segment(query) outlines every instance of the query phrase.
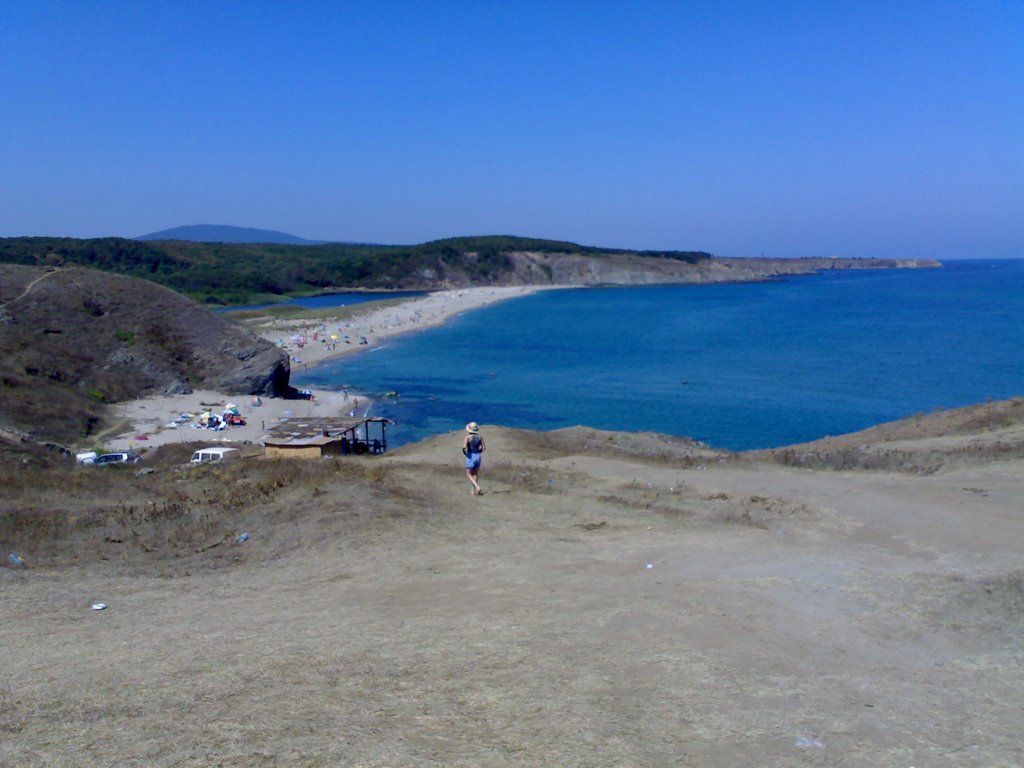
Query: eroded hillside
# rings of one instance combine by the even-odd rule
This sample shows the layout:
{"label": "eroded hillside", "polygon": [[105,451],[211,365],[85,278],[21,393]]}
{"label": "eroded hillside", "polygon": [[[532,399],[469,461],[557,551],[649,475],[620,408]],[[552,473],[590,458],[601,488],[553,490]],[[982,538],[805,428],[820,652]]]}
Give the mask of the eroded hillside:
{"label": "eroded hillside", "polygon": [[236,394],[274,394],[286,391],[290,370],[287,355],[269,343],[173,291],[150,282],[84,268],[47,269],[0,264],[0,388],[0,429],[31,434],[40,440],[74,440],[94,433],[103,421],[106,404],[159,392],[185,392],[200,386]]}

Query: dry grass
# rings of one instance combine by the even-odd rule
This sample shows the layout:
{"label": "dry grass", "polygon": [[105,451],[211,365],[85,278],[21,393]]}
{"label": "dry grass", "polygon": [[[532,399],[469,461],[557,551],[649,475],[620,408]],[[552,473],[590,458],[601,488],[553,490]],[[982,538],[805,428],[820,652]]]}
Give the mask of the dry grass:
{"label": "dry grass", "polygon": [[798,447],[775,449],[771,452],[771,460],[786,466],[821,470],[895,472],[920,475],[930,475],[952,466],[975,465],[992,461],[1017,460],[1024,458],[1024,441],[1013,440],[1006,442],[994,442],[983,445],[963,445],[921,450],[886,449],[882,447],[844,447],[809,450]]}
{"label": "dry grass", "polygon": [[681,484],[660,488],[633,480],[620,486],[615,492],[600,494],[597,498],[603,503],[619,508],[626,508],[668,516],[675,522],[683,521],[692,526],[704,528],[738,525],[767,530],[783,530],[797,523],[803,526],[821,523],[823,518],[822,512],[805,503],[795,504],[787,500],[754,494],[743,498],[737,498],[731,493],[719,490],[703,491]]}
{"label": "dry grass", "polygon": [[[1019,638],[1024,579],[1019,568],[1020,521],[1009,513],[1021,479],[989,468],[984,478],[893,477],[871,484],[865,475],[822,476],[749,466],[692,470],[625,450],[624,458],[596,457],[525,434],[489,429],[483,497],[471,497],[447,436],[370,460],[256,461],[182,469],[183,447],[147,458],[150,474],[125,469],[1,472],[12,490],[0,499],[0,545],[23,553],[26,568],[0,567],[0,764],[26,766],[432,766],[649,765],[1009,766],[1022,764],[1017,702],[1024,669]],[[875,507],[886,499],[898,505],[923,493],[972,505],[969,530]],[[864,523],[859,539],[833,523],[836,514]],[[840,512],[825,511],[820,494],[828,493]],[[799,747],[800,737],[818,740],[824,747]]]}
{"label": "dry grass", "polygon": [[[180,464],[150,472],[140,471],[140,465],[102,467],[58,467],[42,472],[0,468],[0,480],[7,490],[0,508],[0,529],[3,545],[11,551],[32,552],[31,566],[69,564],[96,558],[129,564],[153,561],[151,557],[178,558],[205,552],[230,540],[244,529],[270,523],[281,515],[282,507],[329,495],[345,484],[374,487],[383,483],[388,470],[377,462],[260,460],[223,465],[192,466]],[[190,455],[190,445],[183,450],[174,452]]]}
{"label": "dry grass", "polygon": [[807,444],[745,453],[745,458],[766,459],[791,467],[844,471],[861,470],[929,475],[951,467],[977,465],[995,461],[1009,461],[1024,458],[1024,397],[933,413],[877,426],[857,433],[815,441]]}

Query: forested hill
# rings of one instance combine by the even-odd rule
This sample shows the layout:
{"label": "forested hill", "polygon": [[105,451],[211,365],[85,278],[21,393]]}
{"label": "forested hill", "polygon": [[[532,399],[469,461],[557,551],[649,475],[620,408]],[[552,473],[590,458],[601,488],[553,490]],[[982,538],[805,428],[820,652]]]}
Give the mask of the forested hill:
{"label": "forested hill", "polygon": [[567,242],[500,236],[445,239],[412,246],[391,246],[348,244],[299,245],[277,244],[235,244],[177,241],[141,241],[128,239],[0,238],[0,262],[44,267],[80,265],[156,282],[207,304],[240,304],[272,302],[283,297],[351,289],[380,290],[408,289],[430,290],[478,285],[624,285],[669,283],[743,282],[768,279],[785,274],[805,274],[821,270],[937,266],[935,261],[814,258],[808,259],[726,259],[695,251],[631,251],[583,246]]}
{"label": "forested hill", "polygon": [[623,256],[687,263],[710,259],[710,254],[695,252],[632,252],[581,246],[572,243],[513,237],[482,237],[445,239],[412,246],[386,246],[341,244],[305,245],[271,244],[235,244],[176,241],[142,241],[116,238],[82,239],[33,237],[0,239],[0,262],[41,266],[81,265],[155,281],[205,303],[236,304],[283,296],[345,288],[374,289],[433,289],[474,285],[538,283],[558,283],[562,261],[581,257],[613,261]]}
{"label": "forested hill", "polygon": [[320,244],[326,242],[309,240],[279,231],[223,225],[186,225],[138,236],[134,239],[146,241],[180,240],[202,242],[245,243],[266,243],[308,245]]}

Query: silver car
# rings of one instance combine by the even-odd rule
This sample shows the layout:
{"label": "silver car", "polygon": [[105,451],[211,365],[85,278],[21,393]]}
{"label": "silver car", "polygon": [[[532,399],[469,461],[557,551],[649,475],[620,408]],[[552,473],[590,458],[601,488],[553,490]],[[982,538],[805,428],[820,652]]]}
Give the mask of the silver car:
{"label": "silver car", "polygon": [[99,455],[93,463],[97,465],[128,464],[135,464],[141,462],[141,456],[132,452],[116,452]]}

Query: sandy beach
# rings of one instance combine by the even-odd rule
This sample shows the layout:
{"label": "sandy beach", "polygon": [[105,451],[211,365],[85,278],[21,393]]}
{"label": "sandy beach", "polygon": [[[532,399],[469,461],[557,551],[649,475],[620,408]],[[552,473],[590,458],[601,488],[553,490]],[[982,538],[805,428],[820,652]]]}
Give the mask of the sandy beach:
{"label": "sandy beach", "polygon": [[326,361],[374,348],[393,337],[439,325],[459,314],[509,299],[521,297],[542,290],[551,290],[552,286],[511,286],[507,287],[478,287],[436,292],[395,305],[379,308],[370,308],[347,319],[328,319],[320,323],[303,320],[285,320],[271,319],[249,325],[250,329],[289,352],[293,376]]}
{"label": "sandy beach", "polygon": [[[361,393],[312,390],[313,400],[290,400],[262,397],[255,406],[256,398],[208,390],[196,390],[192,394],[156,396],[117,404],[117,413],[122,426],[115,435],[104,439],[104,444],[112,450],[144,449],[169,443],[197,441],[224,443],[258,444],[264,432],[285,418],[330,417],[367,414],[373,402]],[[324,362],[376,348],[392,337],[439,325],[459,314],[512,298],[521,297],[546,288],[537,286],[468,288],[437,292],[396,305],[376,308],[369,304],[366,310],[346,318],[326,318],[322,321],[272,319],[251,324],[249,329],[289,353],[293,377]],[[205,412],[220,414],[229,403],[235,405],[247,423],[217,431],[198,428],[198,417]]]}

